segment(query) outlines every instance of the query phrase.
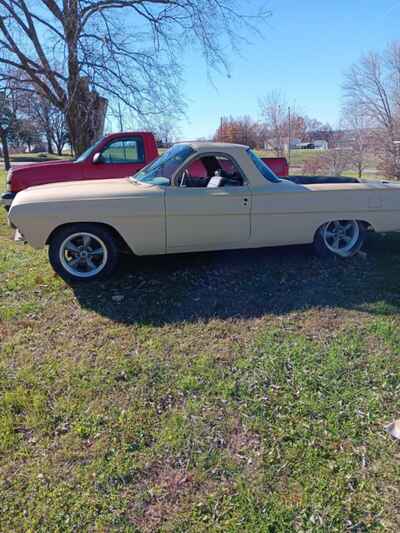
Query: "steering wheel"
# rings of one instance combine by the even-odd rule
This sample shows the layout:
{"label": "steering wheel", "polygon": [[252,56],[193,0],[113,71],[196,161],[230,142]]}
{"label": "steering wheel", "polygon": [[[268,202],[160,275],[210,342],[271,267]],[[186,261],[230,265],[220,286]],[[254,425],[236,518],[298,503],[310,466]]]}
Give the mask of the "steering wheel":
{"label": "steering wheel", "polygon": [[181,187],[186,186],[187,179],[188,179],[190,175],[187,169],[185,170],[184,170],[179,181],[179,187]]}

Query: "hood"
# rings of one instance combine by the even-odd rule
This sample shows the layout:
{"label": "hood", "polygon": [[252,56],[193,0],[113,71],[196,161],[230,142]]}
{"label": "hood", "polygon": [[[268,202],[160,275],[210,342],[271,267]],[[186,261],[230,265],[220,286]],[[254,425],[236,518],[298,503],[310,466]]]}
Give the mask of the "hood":
{"label": "hood", "polygon": [[151,185],[135,183],[128,178],[120,178],[122,179],[104,180],[93,180],[81,181],[63,182],[32,187],[20,192],[13,201],[12,207],[25,204],[47,203],[79,201],[85,200],[106,199],[140,195],[151,190],[155,190],[159,191],[159,188]]}
{"label": "hood", "polygon": [[30,174],[32,170],[32,172],[36,172],[46,168],[47,169],[54,167],[55,168],[57,167],[58,170],[64,166],[70,167],[71,164],[77,164],[70,160],[59,160],[55,161],[34,162],[19,164],[16,166],[12,166],[11,169],[12,174]]}
{"label": "hood", "polygon": [[24,169],[32,167],[38,168],[52,166],[56,166],[62,164],[69,163],[73,163],[73,160],[68,160],[64,159],[47,161],[40,162],[40,158],[37,163],[32,161],[33,162],[20,163],[16,166],[12,166],[12,171],[16,171],[20,169]]}
{"label": "hood", "polygon": [[38,163],[25,164],[12,167],[7,180],[10,189],[14,192],[18,192],[31,186],[38,185],[55,181],[59,181],[71,179],[80,179],[82,176],[81,164],[70,161],[60,160],[62,161],[54,161]]}

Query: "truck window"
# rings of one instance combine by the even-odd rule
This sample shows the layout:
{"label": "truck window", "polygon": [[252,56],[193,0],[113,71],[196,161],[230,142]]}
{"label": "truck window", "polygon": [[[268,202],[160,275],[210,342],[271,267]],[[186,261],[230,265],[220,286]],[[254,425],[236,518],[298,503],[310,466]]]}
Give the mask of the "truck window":
{"label": "truck window", "polygon": [[83,152],[79,157],[74,160],[74,163],[78,163],[82,162],[92,154],[95,152],[96,148],[100,143],[103,139],[104,138],[101,138]]}
{"label": "truck window", "polygon": [[144,163],[144,154],[143,139],[139,138],[119,139],[111,142],[101,153],[103,163]]}

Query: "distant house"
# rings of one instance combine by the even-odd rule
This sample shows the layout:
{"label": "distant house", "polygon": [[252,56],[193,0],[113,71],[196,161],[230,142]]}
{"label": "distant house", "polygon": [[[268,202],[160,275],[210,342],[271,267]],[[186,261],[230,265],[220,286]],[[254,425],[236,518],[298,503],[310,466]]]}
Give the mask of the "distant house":
{"label": "distant house", "polygon": [[319,150],[328,150],[328,142],[325,140],[314,140],[312,144],[314,145],[314,149]]}
{"label": "distant house", "polygon": [[298,150],[313,149],[314,149],[314,145],[313,143],[305,142],[301,142],[295,145],[294,149]]}
{"label": "distant house", "polygon": [[300,144],[301,144],[301,140],[297,138],[293,138],[295,139],[291,139],[290,146],[291,149],[297,149]]}

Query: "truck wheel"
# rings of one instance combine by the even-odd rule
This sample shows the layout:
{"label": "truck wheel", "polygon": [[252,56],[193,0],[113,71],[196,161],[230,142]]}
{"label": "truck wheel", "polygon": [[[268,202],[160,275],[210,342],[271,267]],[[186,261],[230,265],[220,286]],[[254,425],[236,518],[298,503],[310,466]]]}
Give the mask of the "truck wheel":
{"label": "truck wheel", "polygon": [[119,251],[115,237],[108,229],[96,224],[82,223],[70,225],[59,230],[52,236],[49,245],[49,260],[54,270],[67,282],[84,282],[102,279],[109,277],[118,265]]}
{"label": "truck wheel", "polygon": [[344,258],[350,257],[357,253],[361,248],[365,241],[366,235],[366,230],[363,224],[356,220],[339,220],[329,222],[320,227],[315,235],[314,244],[314,249],[317,255],[321,257],[329,257],[336,256]]}

